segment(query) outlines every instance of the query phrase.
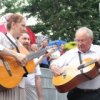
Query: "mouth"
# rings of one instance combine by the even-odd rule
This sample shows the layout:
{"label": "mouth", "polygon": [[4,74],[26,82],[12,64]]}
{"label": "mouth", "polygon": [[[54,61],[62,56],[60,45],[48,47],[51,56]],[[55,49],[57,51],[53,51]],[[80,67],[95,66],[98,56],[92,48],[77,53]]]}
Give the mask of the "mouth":
{"label": "mouth", "polygon": [[22,44],[28,46],[30,45],[27,43]]}

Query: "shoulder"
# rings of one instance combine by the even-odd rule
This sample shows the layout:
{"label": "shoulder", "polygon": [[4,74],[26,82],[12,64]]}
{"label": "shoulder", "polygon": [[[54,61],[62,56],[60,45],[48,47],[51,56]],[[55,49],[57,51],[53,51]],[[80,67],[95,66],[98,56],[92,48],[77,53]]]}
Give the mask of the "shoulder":
{"label": "shoulder", "polygon": [[71,49],[65,52],[65,54],[74,53],[78,52],[78,48],[74,48],[72,49]]}
{"label": "shoulder", "polygon": [[3,42],[6,38],[5,34],[1,32],[0,33],[0,42]]}
{"label": "shoulder", "polygon": [[0,37],[5,37],[5,33],[0,32]]}
{"label": "shoulder", "polygon": [[91,48],[91,49],[96,50],[96,49],[100,49],[100,46],[98,45],[93,45],[92,43]]}

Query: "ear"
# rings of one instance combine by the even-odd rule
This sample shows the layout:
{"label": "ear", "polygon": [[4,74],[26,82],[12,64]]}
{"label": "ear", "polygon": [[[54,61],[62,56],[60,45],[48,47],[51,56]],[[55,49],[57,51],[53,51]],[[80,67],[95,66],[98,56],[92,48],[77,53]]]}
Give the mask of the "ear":
{"label": "ear", "polygon": [[11,26],[13,29],[16,27],[16,23],[14,22],[13,23],[12,21]]}
{"label": "ear", "polygon": [[93,38],[91,38],[91,42],[93,42]]}

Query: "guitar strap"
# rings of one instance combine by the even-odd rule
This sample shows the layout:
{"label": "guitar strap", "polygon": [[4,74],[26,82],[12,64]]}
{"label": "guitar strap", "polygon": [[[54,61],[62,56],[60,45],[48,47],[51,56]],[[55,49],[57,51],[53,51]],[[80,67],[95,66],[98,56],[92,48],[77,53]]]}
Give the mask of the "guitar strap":
{"label": "guitar strap", "polygon": [[15,47],[17,52],[20,53],[20,52],[16,44],[5,34],[5,35],[8,39]]}
{"label": "guitar strap", "polygon": [[[80,69],[81,74],[85,76],[87,79],[92,80],[92,78],[83,72],[83,69]],[[78,52],[80,64],[82,64],[82,60],[81,53],[79,50]]]}
{"label": "guitar strap", "polygon": [[[17,52],[20,53],[20,50],[19,50],[17,45],[6,35],[8,34],[5,34],[5,35],[10,42],[15,46]],[[27,77],[28,72],[26,68],[26,66],[22,66],[25,72],[26,73],[22,76]]]}
{"label": "guitar strap", "polygon": [[81,52],[79,50],[78,52],[80,64],[82,64]]}

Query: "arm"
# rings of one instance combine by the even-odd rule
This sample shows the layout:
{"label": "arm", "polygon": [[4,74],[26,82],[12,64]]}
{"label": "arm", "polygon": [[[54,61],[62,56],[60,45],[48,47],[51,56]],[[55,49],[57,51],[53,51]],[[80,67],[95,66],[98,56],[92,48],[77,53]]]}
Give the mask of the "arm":
{"label": "arm", "polygon": [[50,65],[50,69],[53,73],[55,76],[60,75],[64,72],[65,68],[64,66],[66,66],[66,61],[67,63],[66,56],[64,53],[62,56],[58,57],[58,58],[51,61]]}
{"label": "arm", "polygon": [[38,60],[35,64],[35,66],[36,66],[41,63],[42,60],[45,55],[41,55],[43,56],[40,56]]}
{"label": "arm", "polygon": [[41,79],[40,75],[36,75],[35,77],[35,81],[36,89],[38,97],[38,100],[43,100],[42,92],[42,88]]}
{"label": "arm", "polygon": [[59,67],[59,66],[53,64],[49,66],[51,67],[50,68],[52,72],[55,76],[60,75],[64,72],[64,69]]}
{"label": "arm", "polygon": [[[2,51],[0,48],[0,55],[3,56],[11,56],[15,58],[16,58],[17,61],[23,64],[26,63],[26,59],[25,58],[26,56],[22,54],[16,52],[12,50],[6,48],[2,48]],[[0,47],[1,47],[1,46],[0,45]]]}

